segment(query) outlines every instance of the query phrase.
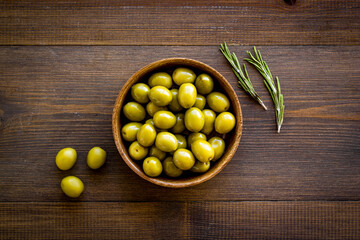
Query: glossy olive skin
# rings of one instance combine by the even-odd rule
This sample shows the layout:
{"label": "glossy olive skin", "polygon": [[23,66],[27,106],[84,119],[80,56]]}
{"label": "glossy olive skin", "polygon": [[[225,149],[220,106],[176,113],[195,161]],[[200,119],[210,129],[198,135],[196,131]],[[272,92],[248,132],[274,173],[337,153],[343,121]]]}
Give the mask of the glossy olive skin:
{"label": "glossy olive skin", "polygon": [[61,182],[61,188],[64,193],[68,196],[74,198],[76,198],[80,196],[84,189],[84,185],[82,181],[78,178],[74,176],[68,176],[64,178],[63,178]]}
{"label": "glossy olive skin", "polygon": [[177,167],[182,170],[188,170],[192,168],[195,163],[195,158],[192,152],[187,149],[179,149],[175,151],[173,155],[173,161],[176,167]]}
{"label": "glossy olive skin", "polygon": [[156,105],[161,107],[164,106],[168,105],[172,100],[172,95],[170,91],[166,87],[162,86],[156,86],[152,88],[151,88],[149,93],[148,96],[151,102],[152,102]]}
{"label": "glossy olive skin", "polygon": [[178,91],[179,93],[178,89],[171,89],[170,91],[172,95],[172,100],[169,105],[169,109],[174,112],[178,112],[182,110],[184,108],[179,104],[178,99]]}
{"label": "glossy olive skin", "polygon": [[155,142],[155,146],[160,150],[166,152],[171,152],[176,150],[178,146],[178,141],[176,137],[172,133],[166,132],[161,132],[157,134]]}
{"label": "glossy olive skin", "polygon": [[211,133],[212,132],[214,128],[214,124],[216,116],[215,112],[209,109],[205,109],[202,111],[204,115],[204,126],[202,130],[200,131],[207,135]]}
{"label": "glossy olive skin", "polygon": [[148,153],[148,148],[144,147],[141,145],[136,141],[134,141],[129,147],[128,154],[129,152],[130,157],[134,160],[141,160],[145,158]]}
{"label": "glossy olive skin", "polygon": [[159,111],[154,114],[153,119],[155,126],[156,127],[160,129],[169,129],[173,127],[176,123],[176,118],[174,114],[172,112],[168,111]]}
{"label": "glossy olive skin", "polygon": [[106,158],[106,151],[99,147],[94,147],[88,152],[87,159],[87,165],[92,169],[97,169],[101,167],[105,162]]}
{"label": "glossy olive skin", "polygon": [[161,107],[156,105],[152,102],[149,102],[146,107],[146,110],[148,114],[152,117],[153,117],[156,112],[164,110],[163,111],[169,110],[166,108],[168,107]]}
{"label": "glossy olive skin", "polygon": [[215,161],[221,158],[224,153],[226,145],[224,140],[221,138],[217,137],[213,137],[208,141],[213,148],[214,150],[214,157],[212,161]]}
{"label": "glossy olive skin", "polygon": [[204,162],[196,161],[196,162],[192,168],[190,170],[193,172],[199,173],[203,173],[207,171],[210,167],[210,162]]}
{"label": "glossy olive skin", "polygon": [[182,175],[183,171],[177,167],[176,166],[173,162],[173,161],[172,157],[168,157],[162,162],[163,166],[163,170],[166,175],[170,177],[174,178],[178,177]]}
{"label": "glossy olive skin", "polygon": [[202,133],[191,133],[190,135],[189,133],[187,144],[188,142],[188,146],[192,146],[190,145],[197,140],[201,139],[206,141],[207,139],[206,135]]}
{"label": "glossy olive skin", "polygon": [[132,142],[136,140],[138,130],[139,130],[142,125],[141,123],[135,122],[132,122],[128,123],[124,126],[123,126],[121,131],[123,139],[127,141]]}
{"label": "glossy olive skin", "polygon": [[229,109],[230,105],[229,98],[228,100],[227,96],[222,93],[218,92],[213,92],[209,94],[206,99],[209,106],[213,111],[218,112],[218,113],[227,111]]}
{"label": "glossy olive skin", "polygon": [[215,120],[215,131],[221,134],[224,134],[230,132],[235,126],[236,122],[235,118],[233,114],[229,112],[223,112],[218,115]]}
{"label": "glossy olive skin", "polygon": [[148,94],[150,90],[150,87],[147,85],[143,83],[137,83],[131,87],[131,95],[134,100],[139,103],[143,104],[149,102]]}
{"label": "glossy olive skin", "polygon": [[150,176],[151,177],[155,177],[159,176],[162,172],[163,169],[162,164],[158,158],[154,157],[147,157],[143,162],[143,169],[146,175]]}
{"label": "glossy olive skin", "polygon": [[197,132],[201,131],[204,126],[205,121],[204,120],[204,115],[200,109],[193,107],[192,107],[185,112],[184,123],[185,121],[185,126],[189,131],[193,132]]}
{"label": "glossy olive skin", "polygon": [[211,161],[214,157],[214,150],[211,145],[207,141],[203,140],[197,140],[191,144],[191,150],[196,158],[197,159],[202,162],[207,162]]}
{"label": "glossy olive skin", "polygon": [[185,83],[180,86],[178,96],[178,101],[181,106],[186,109],[192,107],[195,103],[196,101],[197,91],[194,85],[190,83]]}
{"label": "glossy olive skin", "polygon": [[150,124],[146,124],[142,125],[137,133],[137,139],[138,143],[145,147],[150,147],[154,143],[156,136],[157,133],[154,126]]}
{"label": "glossy olive skin", "polygon": [[198,76],[195,81],[195,85],[199,93],[202,94],[206,95],[213,91],[214,86],[214,82],[212,78],[208,74],[204,74],[204,73]]}
{"label": "glossy olive skin", "polygon": [[177,149],[183,148],[187,148],[187,143],[186,139],[183,135],[177,134],[175,134],[176,139],[177,137],[178,143],[178,147]]}
{"label": "glossy olive skin", "polygon": [[146,124],[150,124],[154,126],[155,126],[153,119],[154,118],[150,118],[146,120],[145,123]]}
{"label": "glossy olive skin", "polygon": [[170,75],[168,73],[164,72],[159,72],[151,75],[148,81],[149,86],[152,87],[159,86],[163,86],[169,89],[171,88],[172,84],[172,79]]}
{"label": "glossy olive skin", "polygon": [[172,75],[173,80],[176,84],[180,86],[181,84],[186,83],[192,83],[195,81],[196,75],[191,69],[185,68],[180,67],[180,68],[175,69]]}
{"label": "glossy olive skin", "polygon": [[77,153],[75,149],[71,148],[64,148],[57,153],[56,158],[56,163],[57,167],[61,170],[68,170],[73,167],[76,162],[77,158]]}
{"label": "glossy olive skin", "polygon": [[123,108],[123,112],[126,118],[130,120],[131,121],[139,122],[143,120],[144,120],[146,113],[144,107],[140,104],[136,102],[128,102]]}
{"label": "glossy olive skin", "polygon": [[164,160],[166,156],[166,153],[162,151],[157,148],[155,147],[157,146],[153,146],[150,148],[149,155],[150,156],[157,157],[160,161]]}
{"label": "glossy olive skin", "polygon": [[206,98],[203,96],[199,94],[197,94],[196,100],[194,105],[192,106],[198,108],[201,110],[203,110],[206,104]]}
{"label": "glossy olive skin", "polygon": [[176,121],[175,125],[171,128],[171,131],[174,133],[182,133],[185,129],[184,117],[185,117],[184,113],[178,113],[174,116],[176,117]]}

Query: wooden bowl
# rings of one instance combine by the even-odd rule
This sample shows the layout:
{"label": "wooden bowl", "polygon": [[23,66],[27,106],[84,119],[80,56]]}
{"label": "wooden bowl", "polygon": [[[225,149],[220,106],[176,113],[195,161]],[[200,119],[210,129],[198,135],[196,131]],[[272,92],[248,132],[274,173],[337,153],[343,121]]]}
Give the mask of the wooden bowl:
{"label": "wooden bowl", "polygon": [[[236,93],[228,82],[219,72],[207,65],[201,62],[195,60],[183,58],[170,58],[154,62],[144,67],[131,76],[122,88],[116,100],[113,111],[112,122],[112,129],[115,143],[121,156],[127,165],[138,175],[142,178],[150,182],[164,187],[179,188],[193,186],[206,181],[212,178],[217,174],[229,163],[236,151],[239,144],[242,132],[242,114],[240,105]],[[163,177],[163,173],[160,177],[154,178],[150,177],[145,174],[142,169],[142,161],[133,161],[128,154],[128,150],[129,143],[122,141],[121,132],[122,125],[128,121],[124,116],[121,110],[124,104],[130,100],[129,93],[131,86],[138,82],[146,82],[151,74],[156,72],[163,71],[170,72],[178,67],[187,67],[193,70],[197,75],[201,73],[206,73],[213,77],[215,85],[214,91],[221,91],[226,93],[231,103],[231,107],[229,110],[233,113],[236,118],[236,125],[235,129],[228,133],[225,139],[226,147],[224,155],[212,165],[206,173],[186,176],[178,178],[171,178]]]}

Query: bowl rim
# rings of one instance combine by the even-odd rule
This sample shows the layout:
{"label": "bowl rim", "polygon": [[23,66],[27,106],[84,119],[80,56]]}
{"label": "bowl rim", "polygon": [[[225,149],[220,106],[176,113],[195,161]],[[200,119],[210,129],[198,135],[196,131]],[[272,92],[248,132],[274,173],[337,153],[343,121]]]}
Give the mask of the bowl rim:
{"label": "bowl rim", "polygon": [[[186,58],[166,58],[151,63],[143,67],[136,72],[128,79],[119,92],[114,105],[112,117],[112,129],[114,141],[118,151],[124,162],[140,177],[152,183],[163,187],[180,188],[193,186],[209,180],[219,173],[231,160],[237,150],[242,134],[243,120],[242,115],[241,106],[236,93],[229,82],[216,70],[208,65],[197,60]],[[126,97],[133,84],[141,80],[141,78],[158,69],[166,66],[167,65],[177,65],[180,67],[187,67],[196,69],[200,69],[214,77],[225,90],[226,87],[226,92],[233,106],[235,116],[237,120],[236,123],[236,127],[232,137],[232,141],[224,155],[216,162],[217,166],[212,168],[207,172],[200,175],[189,178],[180,179],[162,178],[153,178],[146,175],[142,170],[138,168],[139,165],[132,160],[123,146],[125,146],[121,136],[121,126],[120,119],[121,109],[124,103]]]}

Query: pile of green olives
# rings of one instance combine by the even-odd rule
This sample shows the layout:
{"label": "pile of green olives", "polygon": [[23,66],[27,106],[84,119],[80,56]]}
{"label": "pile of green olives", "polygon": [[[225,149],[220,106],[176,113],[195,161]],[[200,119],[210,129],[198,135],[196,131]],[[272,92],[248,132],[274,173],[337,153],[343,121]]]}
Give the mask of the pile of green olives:
{"label": "pile of green olives", "polygon": [[162,174],[172,178],[180,177],[187,170],[196,173],[203,173],[209,170],[211,163],[221,158],[225,151],[224,135],[233,130],[236,124],[235,116],[230,111],[230,102],[227,96],[222,92],[214,91],[214,81],[211,76],[205,73],[197,75],[190,68],[180,67],[174,70],[171,75],[167,72],[156,72],[147,79],[147,83],[143,82],[134,84],[131,88],[131,100],[124,105],[122,111],[127,120],[121,130],[122,139],[129,143],[128,152],[133,161],[142,161],[142,167],[145,174],[151,177],[156,177]]}

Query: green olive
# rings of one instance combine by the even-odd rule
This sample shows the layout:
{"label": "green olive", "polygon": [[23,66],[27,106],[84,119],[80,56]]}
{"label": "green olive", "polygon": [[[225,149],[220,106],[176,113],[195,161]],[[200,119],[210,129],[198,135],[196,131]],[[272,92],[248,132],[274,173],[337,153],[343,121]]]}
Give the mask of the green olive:
{"label": "green olive", "polygon": [[214,157],[214,150],[211,145],[207,141],[203,140],[199,139],[201,140],[197,140],[191,144],[191,150],[196,158],[200,161],[203,162],[207,162],[211,161]]}
{"label": "green olive", "polygon": [[156,136],[157,133],[154,126],[150,124],[146,124],[142,125],[137,133],[137,139],[138,143],[145,147],[150,147],[154,143]]}
{"label": "green olive", "polygon": [[150,101],[154,103],[155,105],[160,106],[165,106],[169,104],[172,100],[172,95],[170,91],[166,87],[162,86],[156,86],[152,88],[151,88],[148,96],[149,96]]}
{"label": "green olive", "polygon": [[197,140],[201,139],[206,141],[207,139],[206,135],[202,133],[191,133],[190,135],[189,133],[188,140],[187,142],[189,147],[191,146],[191,144]]}
{"label": "green olive", "polygon": [[144,120],[146,113],[144,107],[140,104],[136,102],[128,102],[123,108],[123,110],[125,117],[131,121],[139,122],[143,120]]}
{"label": "green olive", "polygon": [[87,165],[92,169],[97,169],[101,167],[105,162],[106,158],[106,151],[99,147],[94,147],[88,152],[87,159]]}
{"label": "green olive", "polygon": [[228,98],[223,93],[217,92],[211,92],[207,97],[207,102],[210,108],[216,112],[224,112],[228,110],[230,106],[230,103]]}
{"label": "green olive", "polygon": [[179,113],[175,114],[176,119],[176,123],[175,124],[171,129],[172,132],[175,133],[180,133],[184,131],[185,130],[184,117],[185,116],[184,113]]}
{"label": "green olive", "polygon": [[203,162],[197,161],[194,165],[190,170],[193,172],[199,173],[203,173],[207,171],[210,167],[210,162]]}
{"label": "green olive", "polygon": [[200,131],[202,132],[207,135],[208,135],[212,132],[214,128],[214,124],[216,116],[215,112],[209,109],[205,109],[202,111],[204,115],[204,126],[202,130]]}
{"label": "green olive", "polygon": [[153,119],[154,123],[157,128],[164,129],[169,129],[173,127],[176,123],[176,118],[174,114],[172,112],[168,111],[159,111],[154,114]]}
{"label": "green olive", "polygon": [[235,118],[233,114],[229,112],[223,112],[218,115],[215,120],[215,131],[221,134],[224,134],[230,132],[235,126],[235,122],[236,124]]}
{"label": "green olive", "polygon": [[170,75],[168,73],[164,72],[159,72],[151,75],[148,81],[149,86],[152,87],[159,86],[163,86],[169,89],[171,88],[172,84],[172,79]]}
{"label": "green olive", "polygon": [[190,69],[186,68],[184,68],[180,67],[180,68],[175,69],[172,75],[172,77],[175,83],[180,86],[181,84],[186,83],[193,83],[196,77],[195,73]]}
{"label": "green olive", "polygon": [[156,105],[152,102],[149,102],[146,107],[146,110],[151,117],[153,117],[155,113],[162,110],[166,111],[167,109],[167,107],[161,107]]}
{"label": "green olive", "polygon": [[163,166],[163,169],[166,175],[173,178],[178,177],[182,174],[183,171],[174,165],[172,157],[168,157],[162,162]]}
{"label": "green olive", "polygon": [[77,153],[75,149],[71,148],[64,148],[57,153],[56,158],[56,163],[57,167],[61,170],[68,170],[73,167],[77,159]]}
{"label": "green olive", "polygon": [[146,175],[150,176],[151,177],[155,177],[159,176],[162,172],[162,169],[163,171],[162,165],[159,159],[155,157],[147,157],[143,162],[143,169]]}
{"label": "green olive", "polygon": [[74,176],[68,176],[64,178],[63,178],[61,182],[61,188],[64,193],[68,196],[74,198],[76,198],[80,196],[84,189],[84,185],[82,181],[78,178]]}
{"label": "green olive", "polygon": [[155,147],[157,146],[153,146],[150,148],[149,155],[149,156],[153,156],[158,158],[158,159],[162,161],[166,157],[166,153],[162,151],[157,148]]}
{"label": "green olive", "polygon": [[179,149],[175,151],[173,157],[173,161],[176,166],[177,167],[182,170],[188,170],[192,168],[195,163],[195,159],[193,153],[187,149]]}
{"label": "green olive", "polygon": [[147,85],[143,83],[137,83],[131,87],[131,95],[133,99],[139,103],[146,103],[149,101],[148,94],[150,90],[150,87]]}
{"label": "green olive", "polygon": [[183,148],[187,148],[187,143],[186,139],[183,135],[177,134],[175,134],[176,139],[177,137],[178,143],[178,147],[177,149]]}
{"label": "green olive", "polygon": [[200,109],[201,110],[203,110],[205,106],[206,102],[206,98],[204,96],[197,94],[196,100],[194,105],[193,106]]}
{"label": "green olive", "polygon": [[214,156],[213,161],[215,161],[222,157],[223,154],[225,150],[225,143],[223,139],[219,137],[214,137],[210,139],[209,140],[208,142],[210,143],[214,150]]}
{"label": "green olive", "polygon": [[157,134],[155,142],[155,146],[160,150],[166,152],[171,152],[176,150],[178,146],[178,141],[176,137],[171,133],[167,132],[161,132]]}
{"label": "green olive", "polygon": [[196,78],[195,83],[195,85],[199,93],[202,94],[206,95],[213,91],[214,84],[213,79],[207,74],[201,74]]}
{"label": "green olive", "polygon": [[178,89],[171,89],[170,91],[172,95],[172,100],[169,105],[169,109],[174,112],[178,112],[182,110],[183,109],[181,105],[179,104],[178,99]]}
{"label": "green olive", "polygon": [[128,151],[130,156],[133,160],[141,160],[145,158],[148,153],[148,148],[144,147],[141,145],[136,141],[134,141],[130,146]]}
{"label": "green olive", "polygon": [[197,132],[201,131],[204,126],[204,115],[200,109],[193,107],[192,107],[185,112],[184,122],[187,129],[192,132]]}
{"label": "green olive", "polygon": [[137,133],[140,128],[142,125],[141,123],[135,122],[130,122],[132,123],[128,123],[124,126],[123,127],[121,131],[123,139],[127,141],[132,142],[136,140]]}
{"label": "green olive", "polygon": [[145,122],[145,124],[150,124],[154,126],[155,126],[153,119],[154,118],[149,118],[151,119],[147,119]]}
{"label": "green olive", "polygon": [[178,101],[181,106],[185,108],[189,108],[193,106],[194,105],[196,101],[197,91],[194,85],[190,83],[185,83],[180,86],[178,96]]}

